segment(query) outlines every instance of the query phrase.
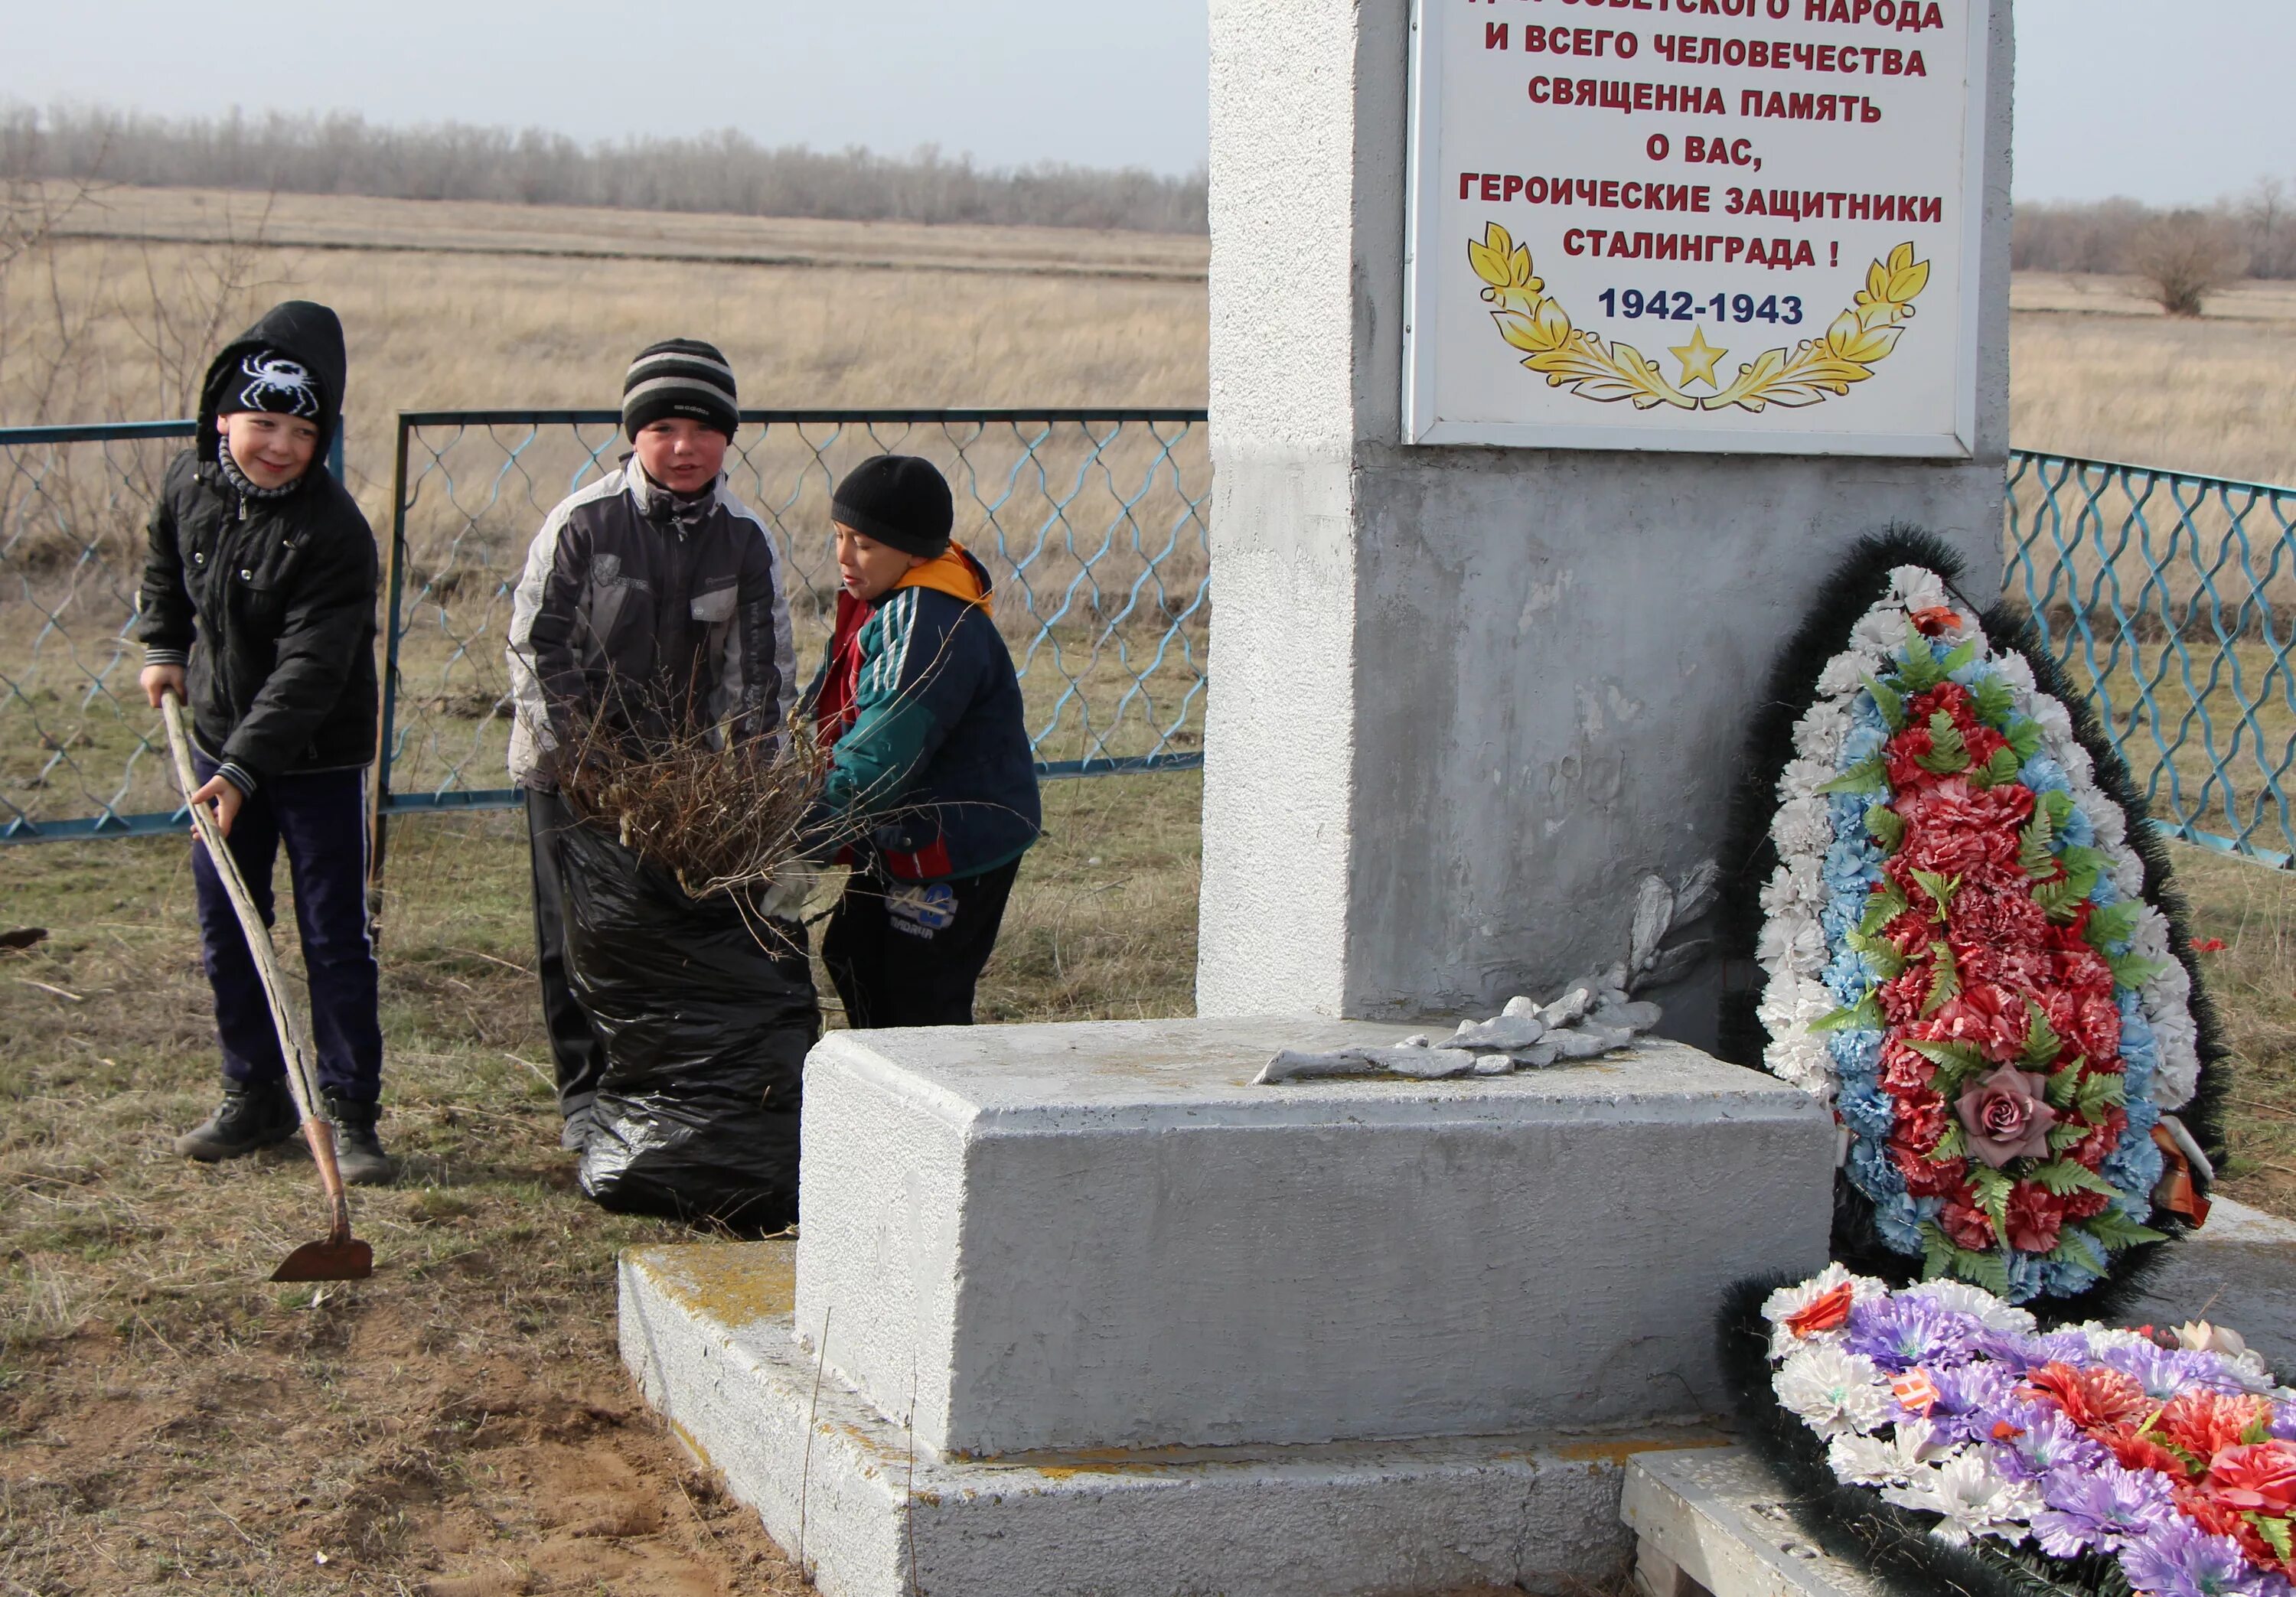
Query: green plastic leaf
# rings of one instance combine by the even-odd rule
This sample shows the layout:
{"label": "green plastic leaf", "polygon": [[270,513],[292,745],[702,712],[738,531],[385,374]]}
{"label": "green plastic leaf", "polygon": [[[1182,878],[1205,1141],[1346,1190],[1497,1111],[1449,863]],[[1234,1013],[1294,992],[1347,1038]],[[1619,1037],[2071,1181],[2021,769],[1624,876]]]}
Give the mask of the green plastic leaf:
{"label": "green plastic leaf", "polygon": [[2054,848],[2056,828],[2046,807],[2038,806],[2020,835],[2019,864],[2027,875],[2037,880],[2054,874],[2055,860]]}
{"label": "green plastic leaf", "polygon": [[1886,879],[1869,897],[1859,927],[1861,933],[1870,937],[1878,935],[1912,907],[1905,890],[1893,880]]}
{"label": "green plastic leaf", "polygon": [[1943,923],[1949,913],[1952,901],[1960,886],[1961,878],[1958,874],[1948,876],[1940,872],[1915,869],[1910,872],[1914,880],[1933,903],[1932,919]]}
{"label": "green plastic leaf", "polygon": [[1961,994],[1962,985],[1957,962],[1948,944],[1940,939],[1931,943],[1930,952],[1933,962],[1931,980],[1921,1013],[1924,1019],[1933,1015]]}
{"label": "green plastic leaf", "polygon": [[2284,1565],[2296,1559],[2296,1540],[2292,1540],[2291,1520],[2286,1518],[2273,1518],[2253,1512],[2244,1516],[2273,1550],[2277,1559]]}
{"label": "green plastic leaf", "polygon": [[1979,681],[1972,691],[1977,715],[1987,725],[2005,734],[2013,723],[2014,706],[2013,693],[2005,680],[1997,674],[1989,673]]}
{"label": "green plastic leaf", "polygon": [[1923,1249],[1923,1279],[1934,1280],[1953,1273],[1956,1255],[1960,1251],[1938,1224],[1926,1221],[1920,1229]]}
{"label": "green plastic leaf", "polygon": [[1979,1252],[1956,1249],[1953,1263],[1956,1274],[2000,1298],[2006,1298],[2010,1291],[2007,1260],[1997,1252]]}
{"label": "green plastic leaf", "polygon": [[1895,944],[1884,938],[1869,936],[1854,928],[1848,932],[1845,939],[1852,949],[1858,953],[1874,970],[1880,981],[1888,982],[1903,974],[1907,963],[1906,958]]}
{"label": "green plastic leaf", "polygon": [[2037,1166],[2026,1177],[2054,1195],[2062,1197],[2082,1191],[2099,1192],[2110,1196],[2119,1196],[2119,1190],[2108,1181],[2076,1161],[2061,1159]]}
{"label": "green plastic leaf", "polygon": [[2017,754],[2021,763],[2030,759],[2042,747],[2043,734],[2038,723],[2027,717],[2018,717],[2011,721],[2005,732],[2010,746]]}
{"label": "green plastic leaf", "polygon": [[1981,790],[1997,787],[2015,781],[2019,774],[2021,764],[2012,750],[2005,747],[1995,751],[1985,765],[1971,772],[1972,783]]}
{"label": "green plastic leaf", "polygon": [[2109,1266],[2109,1258],[2102,1245],[2087,1233],[2076,1226],[2066,1226],[2060,1229],[2058,1246],[2043,1257],[2053,1262],[2061,1261],[2079,1264],[2102,1274]]}
{"label": "green plastic leaf", "polygon": [[1949,714],[1940,709],[1931,716],[1928,725],[1931,743],[1931,751],[1915,757],[1915,763],[1934,774],[1945,775],[1956,774],[1966,769],[1971,762],[1964,739]]}
{"label": "green plastic leaf", "polygon": [[1878,792],[1885,794],[1888,790],[1886,763],[1882,756],[1877,754],[1855,765],[1816,790],[1821,794]]}
{"label": "green plastic leaf", "polygon": [[2052,1155],[2062,1155],[2075,1146],[2087,1135],[2090,1128],[2075,1123],[2062,1122],[2051,1128],[2048,1134],[2048,1147]]}
{"label": "green plastic leaf", "polygon": [[1926,1157],[1931,1162],[1941,1164],[1965,1156],[1967,1152],[1967,1139],[1963,1126],[1956,1122],[1949,1125]]}
{"label": "green plastic leaf", "polygon": [[1882,1029],[1883,1022],[1877,993],[1870,990],[1857,1004],[1835,1010],[1812,1023],[1812,1030],[1822,1034],[1841,1029]]}
{"label": "green plastic leaf", "polygon": [[2021,1059],[2021,1067],[2030,1071],[2046,1073],[2053,1071],[2063,1045],[2062,1038],[2056,1034],[2042,1007],[2029,997],[2026,1002],[2029,1017],[2029,1028]]}
{"label": "green plastic leaf", "polygon": [[1966,668],[1975,661],[1976,643],[1974,639],[1967,639],[1950,651],[1940,663],[1940,668],[1948,677]]}
{"label": "green plastic leaf", "polygon": [[1978,1204],[1992,1219],[1997,1233],[2005,1236],[2007,1232],[2005,1208],[2015,1185],[2014,1180],[2002,1170],[1979,1164],[1970,1167],[1968,1178]]}
{"label": "green plastic leaf", "polygon": [[2055,829],[2061,832],[2070,820],[2076,807],[2070,798],[2062,791],[2050,790],[2042,795],[2039,807],[2046,810]]}
{"label": "green plastic leaf", "polygon": [[2166,962],[2146,959],[2134,954],[2105,955],[2117,987],[2134,990],[2141,988],[2168,968]]}
{"label": "green plastic leaf", "polygon": [[2077,1102],[2081,1074],[2086,1065],[2085,1056],[2077,1056],[2050,1074],[2044,1095],[2049,1106],[2061,1113],[2071,1112]]}
{"label": "green plastic leaf", "polygon": [[1902,847],[1906,828],[1904,818],[1884,803],[1877,803],[1868,807],[1865,815],[1865,823],[1868,831],[1887,853],[1895,853]]}
{"label": "green plastic leaf", "polygon": [[1916,695],[1934,688],[1945,680],[1947,673],[1939,663],[1929,642],[1917,627],[1909,623],[1906,641],[1898,656],[1896,676],[1906,693]]}
{"label": "green plastic leaf", "polygon": [[1906,1039],[1906,1045],[1937,1067],[1931,1082],[1931,1089],[1949,1096],[1970,1077],[1985,1069],[1985,1062],[1980,1052],[1974,1045],[1963,1043]]}
{"label": "green plastic leaf", "polygon": [[2099,1071],[2085,1075],[2079,1083],[2073,1111],[2094,1125],[2101,1120],[2108,1110],[2126,1104],[2125,1077],[2121,1074]]}
{"label": "green plastic leaf", "polygon": [[1885,723],[1892,733],[1904,729],[1906,723],[1904,696],[1892,687],[1871,676],[1865,676],[1862,679],[1867,692],[1872,697]]}
{"label": "green plastic leaf", "polygon": [[2107,1209],[2099,1215],[2078,1223],[2079,1227],[2108,1250],[2117,1250],[2144,1243],[2166,1240],[2165,1233],[2138,1224],[2116,1209]]}
{"label": "green plastic leaf", "polygon": [[2128,943],[2134,938],[2140,909],[2136,903],[2125,901],[2094,910],[2085,928],[2086,940],[2095,948],[2103,951],[2110,945]]}

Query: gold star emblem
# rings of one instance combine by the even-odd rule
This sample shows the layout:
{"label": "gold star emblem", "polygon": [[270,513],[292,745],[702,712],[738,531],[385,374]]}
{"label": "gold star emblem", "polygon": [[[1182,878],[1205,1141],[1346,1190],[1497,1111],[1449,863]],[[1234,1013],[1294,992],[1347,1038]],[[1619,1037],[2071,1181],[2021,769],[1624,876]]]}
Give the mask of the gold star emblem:
{"label": "gold star emblem", "polygon": [[1727,353],[1726,349],[1710,346],[1705,341],[1702,324],[1694,329],[1693,340],[1688,345],[1670,348],[1669,352],[1681,363],[1683,370],[1681,384],[1685,387],[1693,381],[1703,380],[1711,386],[1720,388],[1716,373],[1716,364]]}

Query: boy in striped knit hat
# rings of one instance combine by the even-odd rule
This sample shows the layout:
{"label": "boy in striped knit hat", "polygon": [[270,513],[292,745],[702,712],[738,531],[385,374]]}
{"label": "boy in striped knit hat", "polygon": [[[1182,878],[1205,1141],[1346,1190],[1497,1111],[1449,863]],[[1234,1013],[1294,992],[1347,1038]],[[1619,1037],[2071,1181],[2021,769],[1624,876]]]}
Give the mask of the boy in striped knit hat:
{"label": "boy in striped knit hat", "polygon": [[[700,733],[739,739],[771,736],[785,724],[795,700],[791,644],[779,557],[761,520],[731,494],[722,467],[739,422],[734,377],[722,353],[707,342],[678,338],[647,347],[627,369],[621,416],[633,449],[621,466],[560,503],[533,541],[515,598],[507,651],[515,709],[508,766],[527,797],[543,1011],[554,1059],[565,1147],[585,1151],[584,1185],[597,1197],[624,1154],[608,1147],[630,1110],[609,1078],[627,1077],[643,1042],[629,1016],[650,1001],[634,965],[646,938],[612,930],[616,894],[636,889],[583,874],[629,864],[583,836],[558,787],[561,766],[600,732],[638,747],[667,745]],[[809,1029],[816,1013],[796,904],[779,888],[763,908],[786,944],[779,961],[792,1024]],[[773,1110],[787,1111],[793,1201],[795,1079],[799,1046]],[[664,889],[660,901],[692,920],[698,938],[709,912]]]}

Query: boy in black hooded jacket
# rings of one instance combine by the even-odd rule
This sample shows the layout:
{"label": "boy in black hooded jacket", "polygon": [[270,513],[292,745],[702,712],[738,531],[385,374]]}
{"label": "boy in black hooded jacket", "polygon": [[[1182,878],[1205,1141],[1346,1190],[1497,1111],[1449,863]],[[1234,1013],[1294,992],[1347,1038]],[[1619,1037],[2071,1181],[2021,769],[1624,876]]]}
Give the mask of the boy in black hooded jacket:
{"label": "boy in black hooded jacket", "polygon": [[[216,356],[203,383],[198,438],[168,468],[152,515],[135,636],[147,646],[142,684],[155,708],[170,688],[184,699],[192,715],[199,802],[209,803],[266,924],[271,922],[273,864],[283,842],[291,872],[322,1091],[346,1180],[375,1183],[393,1176],[375,1132],[381,1057],[376,966],[367,917],[366,768],[374,758],[378,705],[374,657],[377,553],[371,528],[349,495],[320,462],[340,420],[347,363],[341,326],[331,308],[293,300],[276,307]],[[202,846],[193,845],[193,866],[205,964],[214,992],[224,1075],[224,1102],[205,1123],[176,1140],[176,1151],[202,1161],[233,1158],[287,1139],[299,1125],[258,976],[221,880]]]}

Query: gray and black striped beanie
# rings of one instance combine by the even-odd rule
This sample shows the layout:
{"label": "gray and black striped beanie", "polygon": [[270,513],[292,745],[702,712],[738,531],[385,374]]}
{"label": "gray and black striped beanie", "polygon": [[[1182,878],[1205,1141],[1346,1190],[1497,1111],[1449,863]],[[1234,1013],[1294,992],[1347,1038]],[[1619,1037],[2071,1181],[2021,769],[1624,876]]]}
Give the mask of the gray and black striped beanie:
{"label": "gray and black striped beanie", "polygon": [[739,424],[735,378],[723,354],[711,344],[697,340],[675,339],[655,343],[639,353],[628,367],[622,395],[622,418],[625,432],[634,439],[644,426],[668,416],[686,416],[733,437]]}

